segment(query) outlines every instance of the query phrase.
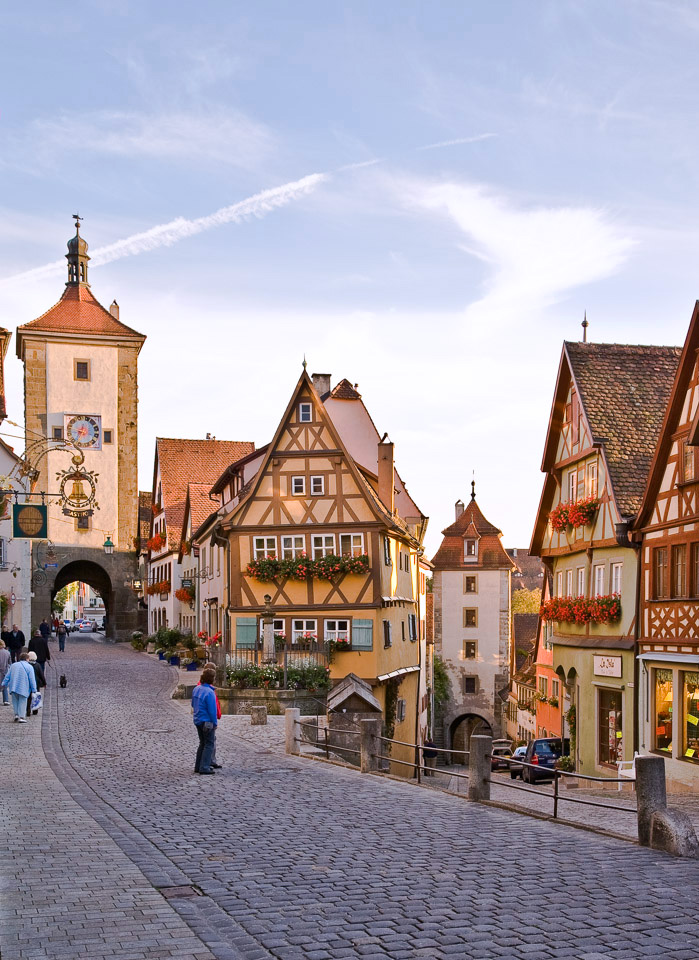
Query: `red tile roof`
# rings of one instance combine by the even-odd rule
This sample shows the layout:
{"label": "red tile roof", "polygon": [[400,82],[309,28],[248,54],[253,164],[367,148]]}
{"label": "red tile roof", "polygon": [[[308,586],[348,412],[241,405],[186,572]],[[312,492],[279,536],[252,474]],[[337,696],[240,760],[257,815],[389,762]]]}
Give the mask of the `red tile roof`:
{"label": "red tile roof", "polygon": [[[471,500],[457,520],[450,526],[442,531],[444,539],[432,561],[436,570],[446,570],[461,569],[468,570],[512,568],[514,564],[500,542],[502,535],[501,531],[487,520],[481,512],[475,500]],[[477,562],[464,562],[464,539],[468,536],[478,536],[478,555]]]}
{"label": "red tile roof", "polygon": [[345,378],[338,382],[329,395],[336,399],[356,400],[361,399],[361,396],[348,380]]}
{"label": "red tile roof", "polygon": [[122,323],[99,303],[86,284],[68,284],[58,302],[41,316],[18,328],[18,352],[20,347],[21,336],[23,332],[62,332],[76,334],[93,334],[123,338],[132,338],[145,339],[143,335]]}
{"label": "red tile roof", "polygon": [[191,527],[193,533],[218,509],[218,503],[216,499],[212,500],[209,495],[211,488],[210,483],[190,483],[188,486],[189,492]]}
{"label": "red tile roof", "polygon": [[[207,492],[228,465],[254,451],[254,443],[245,441],[195,440],[190,439],[156,438],[156,444],[162,489],[162,504],[164,509],[170,550],[179,550],[188,486],[192,484],[207,486]],[[209,500],[211,513],[215,505]]]}
{"label": "red tile roof", "polygon": [[530,554],[527,548],[509,548],[505,551],[513,560],[515,567],[512,577],[512,590],[523,589],[543,589],[545,568],[539,557]]}

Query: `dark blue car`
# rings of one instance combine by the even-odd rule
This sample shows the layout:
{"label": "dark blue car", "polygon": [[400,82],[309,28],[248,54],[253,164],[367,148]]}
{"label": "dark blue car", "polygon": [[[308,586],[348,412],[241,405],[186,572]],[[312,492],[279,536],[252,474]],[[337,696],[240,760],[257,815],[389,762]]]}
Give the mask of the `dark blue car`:
{"label": "dark blue car", "polygon": [[527,746],[527,750],[523,759],[526,764],[530,764],[534,766],[522,766],[522,780],[527,783],[533,783],[539,780],[552,780],[556,762],[562,755],[569,756],[570,749],[569,738],[564,739],[553,737],[532,740]]}

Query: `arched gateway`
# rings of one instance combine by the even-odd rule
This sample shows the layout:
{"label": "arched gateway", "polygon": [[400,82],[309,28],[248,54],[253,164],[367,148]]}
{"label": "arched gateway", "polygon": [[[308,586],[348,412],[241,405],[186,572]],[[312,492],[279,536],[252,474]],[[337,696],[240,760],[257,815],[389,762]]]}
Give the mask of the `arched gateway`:
{"label": "arched gateway", "polygon": [[[48,494],[48,536],[53,564],[34,563],[32,616],[33,626],[50,615],[52,600],[60,588],[76,580],[86,582],[102,595],[107,613],[107,634],[113,639],[126,639],[139,625],[138,599],[130,586],[137,574],[138,498],[137,471],[137,360],[146,337],[120,322],[116,300],[107,311],[93,296],[88,280],[88,247],[77,226],[75,236],[68,243],[68,281],[59,302],[40,317],[17,329],[17,353],[24,365],[26,447],[43,437],[50,451],[34,463],[38,475],[32,490]],[[57,474],[70,466],[70,452],[66,452],[64,440],[83,452],[85,469],[97,475],[95,510],[65,512],[56,497]],[[105,540],[114,545],[110,556],[104,549]],[[36,550],[34,555],[39,558],[48,551]]]}

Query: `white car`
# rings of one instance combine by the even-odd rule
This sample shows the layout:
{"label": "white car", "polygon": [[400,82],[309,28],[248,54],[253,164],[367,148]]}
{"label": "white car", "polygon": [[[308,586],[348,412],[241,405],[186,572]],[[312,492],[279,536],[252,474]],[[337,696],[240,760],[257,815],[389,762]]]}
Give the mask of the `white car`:
{"label": "white car", "polygon": [[96,628],[92,621],[88,620],[83,620],[78,622],[78,632],[94,632]]}

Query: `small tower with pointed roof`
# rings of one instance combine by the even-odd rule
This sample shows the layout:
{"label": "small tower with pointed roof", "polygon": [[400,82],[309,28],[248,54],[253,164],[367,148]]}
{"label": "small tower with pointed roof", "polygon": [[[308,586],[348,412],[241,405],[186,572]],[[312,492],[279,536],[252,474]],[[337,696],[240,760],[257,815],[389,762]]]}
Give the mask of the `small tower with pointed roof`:
{"label": "small tower with pointed roof", "polygon": [[[98,474],[97,500],[99,507],[90,518],[73,518],[63,515],[61,507],[50,499],[48,536],[65,562],[47,576],[47,585],[35,591],[38,620],[50,614],[51,597],[71,573],[100,592],[111,614],[109,627],[113,637],[137,626],[129,620],[132,590],[119,601],[116,596],[133,574],[129,565],[134,561],[133,542],[138,533],[137,446],[138,421],[137,400],[137,362],[146,337],[121,322],[116,301],[108,311],[97,301],[88,282],[88,244],[80,232],[80,218],[76,213],[76,233],[67,243],[68,278],[59,301],[42,315],[17,329],[17,355],[24,363],[25,427],[27,445],[40,438],[74,441],[85,456],[85,468]],[[56,473],[71,465],[68,453],[54,449],[36,463],[39,474],[34,490],[50,492],[56,491]],[[108,534],[116,549],[108,560],[102,547]],[[65,573],[63,568],[72,562],[82,567]],[[111,564],[115,577],[106,569]]]}
{"label": "small tower with pointed roof", "polygon": [[445,746],[467,751],[471,734],[479,732],[499,737],[505,732],[504,711],[507,699],[509,674],[511,572],[514,565],[501,543],[502,532],[485,518],[478,505],[473,480],[468,506],[460,499],[455,503],[455,521],[443,531],[443,540],[433,559],[434,629],[435,654],[442,658],[451,682],[451,697],[444,707],[441,719]]}

